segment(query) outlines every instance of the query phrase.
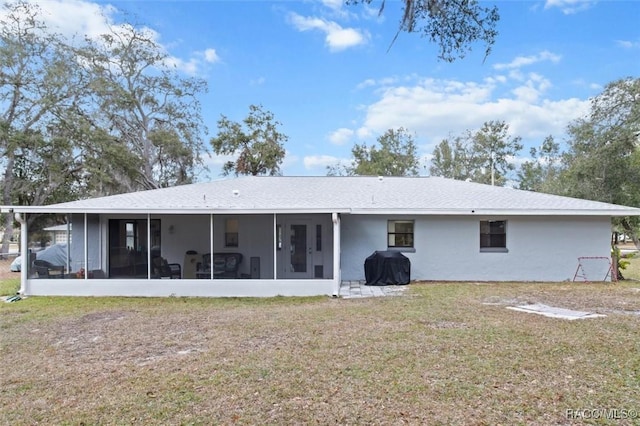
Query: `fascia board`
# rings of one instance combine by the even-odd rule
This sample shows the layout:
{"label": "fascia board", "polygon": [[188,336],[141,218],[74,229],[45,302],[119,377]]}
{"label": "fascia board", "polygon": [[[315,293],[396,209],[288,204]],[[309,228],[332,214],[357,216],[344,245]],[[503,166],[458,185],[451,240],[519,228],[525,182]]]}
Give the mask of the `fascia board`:
{"label": "fascia board", "polygon": [[60,214],[131,214],[142,215],[149,214],[188,215],[211,214],[308,214],[350,213],[350,209],[280,209],[276,210],[272,209],[235,209],[231,207],[221,208],[212,207],[206,208],[155,209],[135,208],[114,208],[110,209],[98,208],[52,208],[45,206],[16,206],[5,209],[1,209],[3,213],[11,211],[19,213]]}
{"label": "fascia board", "polygon": [[640,209],[632,209],[590,209],[584,210],[566,209],[550,209],[536,210],[528,209],[524,210],[498,209],[475,209],[471,210],[467,209],[353,209],[350,214],[375,215],[396,215],[457,216],[606,216],[610,217],[627,216],[640,216]]}

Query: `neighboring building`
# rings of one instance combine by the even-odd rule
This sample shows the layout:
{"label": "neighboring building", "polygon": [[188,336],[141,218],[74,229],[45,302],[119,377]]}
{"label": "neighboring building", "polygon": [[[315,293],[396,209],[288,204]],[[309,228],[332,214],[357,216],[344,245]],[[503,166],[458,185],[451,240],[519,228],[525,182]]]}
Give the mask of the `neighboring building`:
{"label": "neighboring building", "polygon": [[[579,257],[609,259],[612,216],[640,216],[640,209],[552,195],[432,177],[244,177],[44,206],[14,206],[1,208],[19,213],[23,223],[25,215],[40,213],[70,215],[72,222],[71,271],[62,279],[42,279],[23,272],[22,292],[31,295],[209,296],[338,295],[341,280],[364,280],[364,260],[376,250],[399,250],[411,260],[411,280],[500,281],[561,281],[574,279]],[[607,276],[609,263],[593,261],[593,276],[600,280]]]}
{"label": "neighboring building", "polygon": [[46,231],[50,233],[51,241],[50,239],[51,244],[64,244],[71,243],[71,224],[64,224],[60,225],[57,225],[44,228],[43,231]]}

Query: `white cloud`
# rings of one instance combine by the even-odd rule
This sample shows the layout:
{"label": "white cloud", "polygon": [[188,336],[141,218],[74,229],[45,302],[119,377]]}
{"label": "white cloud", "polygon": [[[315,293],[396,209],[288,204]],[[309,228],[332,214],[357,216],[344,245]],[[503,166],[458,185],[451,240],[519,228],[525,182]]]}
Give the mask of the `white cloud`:
{"label": "white cloud", "polygon": [[337,146],[345,145],[353,137],[354,131],[350,129],[346,128],[339,128],[330,134],[328,138],[330,142],[334,145],[339,145]]}
{"label": "white cloud", "polygon": [[305,156],[303,160],[304,167],[308,170],[315,169],[325,169],[329,166],[333,166],[337,164],[341,163],[341,159],[333,156],[327,155],[316,155],[312,156]]}
{"label": "white cloud", "polygon": [[[51,0],[47,1],[27,0],[27,2],[37,5],[42,12],[38,18],[43,21],[47,29],[55,32],[70,39],[76,34],[85,35],[94,38],[108,31],[110,25],[113,21],[113,16],[117,13],[117,9],[110,5],[106,5],[102,6],[96,3],[79,0]],[[6,11],[4,8],[0,8],[0,16],[6,16]]]}
{"label": "white cloud", "polygon": [[[38,5],[42,12],[40,17],[44,22],[47,28],[67,37],[70,41],[75,35],[77,41],[82,41],[85,36],[96,41],[102,35],[113,31],[117,32],[125,27],[117,22],[118,9],[110,5],[101,5],[97,3],[81,0],[30,0],[30,2]],[[200,72],[204,63],[214,63],[220,61],[215,49],[208,49],[203,52],[194,52],[190,57],[185,59],[176,57],[169,54],[166,63],[187,74],[194,75]],[[146,27],[138,27],[137,30],[143,32],[145,36],[157,43],[164,51],[168,52],[167,45],[161,42],[160,34],[152,28]]]}
{"label": "white cloud", "polygon": [[368,33],[351,28],[344,28],[335,22],[326,20],[321,18],[309,17],[304,17],[293,12],[289,14],[289,19],[291,23],[296,29],[300,31],[319,30],[325,34],[325,42],[331,51],[339,51],[364,44],[368,41]]}
{"label": "white cloud", "polygon": [[343,0],[322,0],[323,5],[330,8],[334,10],[338,10],[342,8],[343,2]]}
{"label": "white cloud", "polygon": [[547,9],[554,8],[558,8],[565,14],[573,14],[591,8],[598,1],[594,0],[546,0],[544,8]]}
{"label": "white cloud", "polygon": [[559,62],[562,58],[561,56],[548,51],[543,51],[535,55],[527,56],[519,56],[515,58],[512,62],[504,64],[495,64],[493,67],[494,69],[499,70],[505,69],[510,70],[519,69],[525,66],[531,65],[539,62],[548,61],[555,63]]}
{"label": "white cloud", "polygon": [[619,40],[617,40],[616,43],[619,46],[626,49],[636,49],[640,48],[640,41]]}
{"label": "white cloud", "polygon": [[205,61],[209,63],[215,63],[219,61],[220,59],[216,52],[216,50],[212,48],[211,48],[204,50],[203,54]]}
{"label": "white cloud", "polygon": [[583,115],[588,110],[589,102],[575,98],[555,100],[545,98],[545,92],[551,84],[548,80],[536,74],[531,74],[524,84],[518,85],[505,92],[503,86],[494,79],[488,79],[481,83],[446,80],[424,79],[411,86],[399,86],[388,89],[381,93],[380,99],[367,107],[364,122],[357,132],[358,136],[367,137],[382,133],[388,129],[402,127],[416,133],[420,139],[426,139],[427,146],[433,146],[444,138],[480,128],[484,122],[492,120],[503,120],[510,125],[511,134],[520,136],[524,139],[539,139],[550,134],[559,135],[564,133],[569,122]]}

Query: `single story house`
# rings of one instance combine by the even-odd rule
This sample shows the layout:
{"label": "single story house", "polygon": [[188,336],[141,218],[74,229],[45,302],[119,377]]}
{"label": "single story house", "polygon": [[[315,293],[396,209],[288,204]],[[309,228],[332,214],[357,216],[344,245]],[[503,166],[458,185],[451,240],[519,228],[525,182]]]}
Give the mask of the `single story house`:
{"label": "single story house", "polygon": [[47,231],[50,235],[50,240],[51,244],[64,244],[68,243],[71,236],[70,230],[71,224],[62,224],[60,225],[56,225],[44,228],[43,231]]}
{"label": "single story house", "polygon": [[27,215],[44,213],[66,215],[71,231],[69,256],[63,272],[22,267],[21,293],[30,295],[135,296],[227,296],[338,295],[341,280],[364,280],[364,260],[375,251],[399,250],[411,260],[411,280],[490,281],[561,281],[575,279],[579,257],[588,258],[590,280],[610,279],[611,218],[615,216],[640,216],[640,209],[629,207],[435,177],[242,177],[42,206],[2,206],[1,212],[13,212],[21,225],[23,258],[27,258]]}

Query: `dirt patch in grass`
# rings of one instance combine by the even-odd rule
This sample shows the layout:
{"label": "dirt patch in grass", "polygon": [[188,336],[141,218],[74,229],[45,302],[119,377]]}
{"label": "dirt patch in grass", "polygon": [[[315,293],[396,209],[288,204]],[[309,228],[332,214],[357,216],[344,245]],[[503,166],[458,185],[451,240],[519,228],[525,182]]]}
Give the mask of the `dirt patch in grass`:
{"label": "dirt patch in grass", "polygon": [[[567,409],[602,409],[637,410],[637,390],[640,383],[640,317],[624,313],[640,309],[640,293],[630,284],[430,284],[410,284],[408,297],[357,299],[296,298],[240,299],[33,298],[0,306],[0,351],[4,367],[0,397],[0,424],[308,424],[571,424]],[[527,302],[607,313],[607,318],[565,321],[510,311],[504,306]],[[626,418],[610,424],[634,424],[638,419]]]}

